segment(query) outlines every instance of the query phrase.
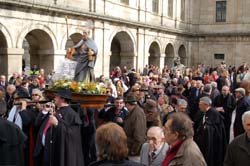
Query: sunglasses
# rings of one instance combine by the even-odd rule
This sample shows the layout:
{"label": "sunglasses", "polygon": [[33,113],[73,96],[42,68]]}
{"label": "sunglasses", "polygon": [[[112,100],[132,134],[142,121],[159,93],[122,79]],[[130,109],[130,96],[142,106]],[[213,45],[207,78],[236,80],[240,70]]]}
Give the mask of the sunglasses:
{"label": "sunglasses", "polygon": [[37,94],[32,94],[32,96],[40,96]]}
{"label": "sunglasses", "polygon": [[51,108],[52,106],[48,104],[46,104],[45,107],[47,108]]}

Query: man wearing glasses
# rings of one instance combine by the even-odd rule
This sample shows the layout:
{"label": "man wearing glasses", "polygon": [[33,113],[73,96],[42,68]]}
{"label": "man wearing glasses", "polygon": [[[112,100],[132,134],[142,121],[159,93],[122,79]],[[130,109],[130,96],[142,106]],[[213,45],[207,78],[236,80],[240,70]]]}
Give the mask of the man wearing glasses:
{"label": "man wearing glasses", "polygon": [[149,129],[147,133],[147,143],[144,143],[141,149],[140,156],[140,163],[147,166],[160,166],[165,157],[166,153],[168,149],[169,148],[167,143],[164,142],[164,135],[163,130],[159,127],[154,126],[150,128]]}
{"label": "man wearing glasses", "polygon": [[[32,152],[33,150],[37,131],[38,131],[34,124],[36,118],[39,112],[40,108],[38,108],[38,105],[34,104],[30,104],[30,97],[25,92],[21,91],[17,91],[14,95],[14,105],[11,110],[8,116],[8,120],[14,123],[19,126],[28,138],[25,143],[24,154],[24,162],[26,166],[32,165],[33,162],[32,157],[33,159]],[[32,92],[33,98],[32,96],[32,101],[39,101],[38,97],[35,98],[34,94],[39,94],[37,93],[39,92],[34,89]]]}

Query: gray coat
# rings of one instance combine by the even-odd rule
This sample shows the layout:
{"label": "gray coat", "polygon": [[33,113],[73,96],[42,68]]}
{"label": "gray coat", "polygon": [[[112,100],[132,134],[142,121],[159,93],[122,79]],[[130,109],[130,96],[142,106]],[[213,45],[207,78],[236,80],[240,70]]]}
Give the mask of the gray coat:
{"label": "gray coat", "polygon": [[149,145],[148,143],[144,143],[141,149],[140,158],[140,163],[145,165],[146,166],[160,166],[166,155],[167,150],[168,152],[169,147],[167,143],[164,143],[160,150],[158,154],[156,154],[156,156],[154,160],[150,161],[149,154]]}
{"label": "gray coat", "polygon": [[195,142],[194,143],[193,139],[189,139],[185,140],[179,149],[176,155],[172,161],[170,162],[168,166],[207,166],[207,165],[203,156],[199,148]]}
{"label": "gray coat", "polygon": [[250,142],[247,138],[246,134],[242,134],[240,135],[234,139],[228,147],[224,162],[224,166],[249,166],[250,164]]}
{"label": "gray coat", "polygon": [[129,155],[134,156],[139,155],[141,146],[145,142],[146,138],[146,117],[142,109],[137,105],[136,106],[132,111],[130,111],[128,115],[124,121],[124,130],[127,136],[128,140],[127,142],[128,142]]}

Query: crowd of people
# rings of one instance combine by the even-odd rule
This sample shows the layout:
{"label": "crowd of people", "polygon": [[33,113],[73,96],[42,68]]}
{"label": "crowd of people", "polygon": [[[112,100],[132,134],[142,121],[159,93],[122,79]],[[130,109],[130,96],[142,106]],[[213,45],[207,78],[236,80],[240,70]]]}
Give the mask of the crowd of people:
{"label": "crowd of people", "polygon": [[121,165],[172,166],[176,165],[211,166],[247,166],[250,162],[250,70],[245,62],[240,67],[227,66],[223,61],[220,66],[215,68],[202,64],[192,68],[176,67],[171,68],[166,66],[161,70],[153,65],[145,66],[143,71],[117,67],[110,72],[109,79],[102,74],[97,81],[97,85],[106,87],[106,93],[109,97],[103,109],[82,109],[79,104],[71,102],[71,90],[63,89],[58,91],[53,102],[47,100],[43,92],[47,84],[52,83],[51,75],[46,76],[43,69],[34,68],[30,75],[14,73],[8,80],[4,75],[0,75],[0,165],[51,166],[78,166],[89,165],[93,166],[110,165]]}

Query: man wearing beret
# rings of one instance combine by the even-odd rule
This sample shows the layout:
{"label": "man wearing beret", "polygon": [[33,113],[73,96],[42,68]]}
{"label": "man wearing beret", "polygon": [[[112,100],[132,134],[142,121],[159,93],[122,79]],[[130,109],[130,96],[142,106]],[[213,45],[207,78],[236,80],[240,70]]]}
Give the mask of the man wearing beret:
{"label": "man wearing beret", "polygon": [[199,120],[197,121],[198,125],[198,128],[196,129],[194,139],[197,144],[199,147],[206,161],[208,166],[222,166],[226,149],[226,140],[225,129],[222,115],[213,108],[211,107],[212,103],[212,101],[208,96],[200,98],[199,102],[199,106],[200,110],[203,114]]}

